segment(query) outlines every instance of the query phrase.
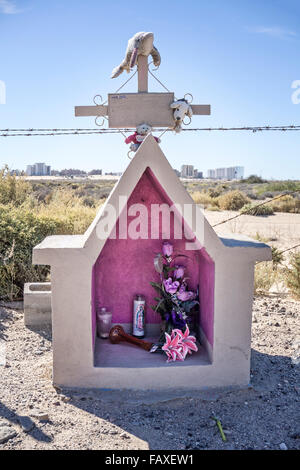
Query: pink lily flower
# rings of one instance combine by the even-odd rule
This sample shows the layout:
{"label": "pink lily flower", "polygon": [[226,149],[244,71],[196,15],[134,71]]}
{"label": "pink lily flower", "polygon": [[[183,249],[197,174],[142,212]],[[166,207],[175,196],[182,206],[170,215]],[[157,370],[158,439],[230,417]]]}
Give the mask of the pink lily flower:
{"label": "pink lily flower", "polygon": [[181,330],[177,329],[172,330],[171,336],[165,332],[166,342],[162,348],[162,350],[166,353],[168,357],[167,362],[176,361],[182,361],[186,358],[187,354],[192,354],[192,351],[198,352],[198,348],[196,344],[196,338],[190,334],[188,326],[187,326],[184,334]]}
{"label": "pink lily flower", "polygon": [[167,362],[175,361],[180,360],[178,361],[183,361],[184,359],[183,353],[183,349],[181,345],[179,343],[181,336],[176,334],[174,336],[172,330],[172,336],[171,336],[167,333],[165,333],[166,338],[166,342],[162,348],[162,350],[166,353],[168,357]]}
{"label": "pink lily flower", "polygon": [[192,354],[192,351],[198,352],[198,348],[196,344],[196,339],[194,336],[190,335],[190,331],[187,325],[185,332],[183,334],[182,331],[177,329],[171,331],[173,336],[173,331],[176,335],[180,336],[180,340],[179,343],[183,349],[183,354],[184,358],[185,358],[187,354]]}

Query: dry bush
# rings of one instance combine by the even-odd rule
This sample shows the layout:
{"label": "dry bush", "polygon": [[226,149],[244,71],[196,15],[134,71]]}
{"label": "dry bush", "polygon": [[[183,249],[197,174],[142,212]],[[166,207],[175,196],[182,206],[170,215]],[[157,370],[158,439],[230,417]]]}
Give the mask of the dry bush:
{"label": "dry bush", "polygon": [[31,187],[29,183],[23,178],[16,178],[16,176],[10,174],[9,170],[6,165],[0,172],[0,204],[8,204],[12,203],[15,206],[22,204],[31,191]]}
{"label": "dry bush", "polygon": [[233,190],[235,191],[230,191],[222,195],[218,198],[218,203],[219,207],[223,210],[228,210],[237,211],[239,210],[248,203],[250,202],[250,201],[244,193],[238,190]]}
{"label": "dry bush", "polygon": [[204,192],[196,191],[192,193],[191,194],[191,195],[195,203],[201,205],[205,208],[206,208],[210,205],[212,205],[213,199],[210,195]]}
{"label": "dry bush", "polygon": [[240,211],[242,214],[246,214],[256,216],[264,216],[273,215],[274,211],[272,206],[268,204],[263,205],[255,204],[250,204],[252,203],[244,205]]}
{"label": "dry bush", "polygon": [[273,208],[274,212],[281,212],[296,213],[300,213],[300,199],[294,198],[290,195],[286,195],[271,203]]}
{"label": "dry bush", "polygon": [[272,261],[265,262],[256,263],[255,267],[254,286],[254,290],[255,294],[264,293],[268,292],[271,287],[277,279],[278,273],[275,269]]}
{"label": "dry bush", "polygon": [[286,268],[285,272],[286,278],[286,283],[293,295],[298,299],[300,299],[300,252],[295,252],[297,253],[293,253],[290,257],[290,266]]}
{"label": "dry bush", "polygon": [[[49,190],[48,186],[44,188],[40,186],[36,188],[22,179],[11,176],[6,168],[0,172],[0,298],[11,300],[22,297],[24,282],[30,282],[45,281],[49,274],[49,266],[32,266],[32,249],[48,235],[77,234],[83,234],[94,219],[96,213],[95,202],[92,198],[82,199],[74,194],[75,189],[68,186],[54,186]],[[96,202],[101,205],[105,199]],[[40,196],[46,194],[45,198]]]}

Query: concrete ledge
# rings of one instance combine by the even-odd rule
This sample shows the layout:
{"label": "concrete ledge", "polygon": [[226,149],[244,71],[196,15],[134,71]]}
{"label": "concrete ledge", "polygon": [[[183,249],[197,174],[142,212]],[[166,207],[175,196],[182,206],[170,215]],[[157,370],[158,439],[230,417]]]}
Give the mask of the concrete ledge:
{"label": "concrete ledge", "polygon": [[25,326],[42,326],[51,324],[52,320],[51,309],[51,282],[45,282],[43,283],[26,283],[24,286],[24,320]]}

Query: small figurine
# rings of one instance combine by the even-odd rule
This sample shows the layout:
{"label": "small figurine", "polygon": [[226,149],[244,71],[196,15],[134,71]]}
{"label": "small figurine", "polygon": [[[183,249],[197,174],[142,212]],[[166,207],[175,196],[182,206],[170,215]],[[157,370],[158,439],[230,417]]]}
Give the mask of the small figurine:
{"label": "small figurine", "polygon": [[139,32],[134,35],[131,39],[129,39],[124,59],[119,66],[113,69],[112,73],[111,78],[116,78],[125,70],[129,73],[131,68],[135,66],[137,62],[138,55],[142,55],[147,56],[151,55],[153,60],[154,66],[159,67],[161,60],[160,54],[153,44],[154,36],[152,32]]}
{"label": "small figurine", "polygon": [[[127,144],[131,144],[130,146],[130,150],[134,152],[136,152],[143,141],[147,135],[151,132],[152,128],[151,126],[145,123],[143,123],[136,127],[136,132],[125,139],[125,143]],[[160,138],[154,137],[157,143],[161,142]]]}
{"label": "small figurine", "polygon": [[181,130],[182,123],[186,115],[187,116],[191,119],[193,113],[192,108],[188,102],[185,98],[180,99],[174,102],[169,106],[173,109],[174,109],[173,115],[175,123],[174,128],[175,133],[179,133]]}

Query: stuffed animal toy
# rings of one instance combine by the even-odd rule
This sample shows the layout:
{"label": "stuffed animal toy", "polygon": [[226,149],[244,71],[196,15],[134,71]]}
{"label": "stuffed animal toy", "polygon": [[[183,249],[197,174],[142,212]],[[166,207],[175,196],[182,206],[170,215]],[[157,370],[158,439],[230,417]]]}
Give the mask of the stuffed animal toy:
{"label": "stuffed animal toy", "polygon": [[153,59],[153,62],[156,67],[159,67],[161,60],[160,54],[153,44],[154,36],[152,32],[139,32],[134,35],[131,39],[129,39],[124,59],[119,66],[113,69],[112,73],[111,78],[116,78],[125,70],[129,73],[131,68],[132,68],[136,65],[138,56],[142,55],[146,56],[151,55]]}
{"label": "stuffed animal toy", "polygon": [[171,104],[170,106],[174,111],[173,110],[173,115],[175,123],[174,127],[174,131],[178,133],[181,131],[182,127],[182,123],[186,115],[187,116],[191,119],[192,115],[193,115],[192,108],[186,99],[182,98],[182,99],[176,101]]}
{"label": "stuffed animal toy", "polygon": [[[137,126],[136,131],[136,132],[125,139],[125,143],[128,144],[130,143],[130,150],[134,152],[136,152],[139,147],[147,135],[151,132],[152,128],[151,126],[145,123],[140,124],[142,125]],[[154,137],[158,144],[159,143],[161,142],[159,138],[155,137]]]}

